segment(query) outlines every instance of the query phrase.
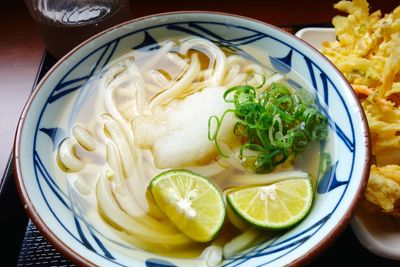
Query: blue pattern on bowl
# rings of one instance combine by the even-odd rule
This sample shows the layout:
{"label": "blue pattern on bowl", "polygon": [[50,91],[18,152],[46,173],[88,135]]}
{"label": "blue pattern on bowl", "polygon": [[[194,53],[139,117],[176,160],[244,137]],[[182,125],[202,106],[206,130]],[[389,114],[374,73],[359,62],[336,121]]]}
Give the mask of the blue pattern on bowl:
{"label": "blue pattern on bowl", "polygon": [[[350,161],[343,161],[337,157],[333,159],[334,164],[330,170],[320,178],[317,193],[322,197],[336,190],[334,198],[336,203],[325,210],[301,223],[301,231],[292,230],[278,234],[272,238],[224,261],[223,266],[238,266],[242,264],[257,265],[268,264],[276,262],[282,263],[279,259],[300,248],[323,228],[338,207],[347,190],[353,175],[356,153],[355,154],[356,142],[353,120],[344,97],[331,78],[331,74],[327,73],[319,66],[320,62],[315,62],[298,48],[272,35],[250,28],[235,24],[219,22],[187,21],[175,22],[134,29],[125,33],[106,42],[86,54],[81,54],[81,58],[72,65],[68,65],[66,73],[62,75],[54,87],[50,90],[45,103],[41,108],[33,134],[32,161],[37,185],[48,210],[68,237],[81,245],[79,249],[87,249],[96,255],[90,261],[125,266],[132,263],[102,242],[108,238],[92,227],[81,214],[79,206],[69,192],[64,192],[57,183],[50,165],[52,155],[48,152],[54,150],[65,135],[65,129],[58,128],[57,121],[54,117],[54,110],[68,102],[70,96],[78,93],[84,89],[84,85],[95,75],[118,53],[126,48],[121,44],[130,41],[134,42],[129,48],[140,48],[157,43],[157,35],[160,29],[173,35],[184,33],[201,37],[209,40],[224,48],[229,49],[248,58],[258,61],[240,47],[251,43],[260,46],[273,42],[274,46],[281,46],[272,50],[269,59],[273,67],[279,72],[287,74],[294,70],[302,69],[301,75],[311,84],[313,88],[321,97],[330,112],[334,109],[339,111],[344,116],[342,124],[331,120],[331,127],[337,140],[337,149],[346,154]],[[145,262],[145,266],[174,266],[174,259],[161,258],[150,253],[144,252],[149,255]],[[128,248],[125,244],[112,240],[114,245]],[[233,38],[224,32],[230,33],[232,28],[237,32]],[[347,172],[338,174],[336,169],[341,168]],[[65,222],[65,215],[71,218]],[[73,123],[73,113],[69,123]],[[283,55],[278,51],[286,51]]]}

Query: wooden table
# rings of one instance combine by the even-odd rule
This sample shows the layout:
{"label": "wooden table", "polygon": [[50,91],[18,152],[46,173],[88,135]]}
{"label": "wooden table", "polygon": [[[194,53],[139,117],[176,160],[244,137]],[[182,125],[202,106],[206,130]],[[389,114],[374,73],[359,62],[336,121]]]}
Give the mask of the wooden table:
{"label": "wooden table", "polygon": [[[14,135],[20,113],[30,93],[44,51],[44,47],[39,35],[37,34],[34,23],[27,10],[22,0],[3,1],[0,11],[0,114],[1,118],[0,129],[0,174],[4,173],[12,150]],[[311,0],[306,1],[290,0],[249,0],[245,1],[211,0],[192,1],[172,0],[159,2],[151,1],[131,1],[132,18],[161,12],[181,10],[208,10],[232,13],[247,16],[280,26],[290,26],[328,24],[337,12],[333,8],[333,4],[337,1]],[[373,10],[381,9],[383,14],[390,11],[399,4],[399,0],[369,0]],[[4,182],[0,179],[0,185]]]}

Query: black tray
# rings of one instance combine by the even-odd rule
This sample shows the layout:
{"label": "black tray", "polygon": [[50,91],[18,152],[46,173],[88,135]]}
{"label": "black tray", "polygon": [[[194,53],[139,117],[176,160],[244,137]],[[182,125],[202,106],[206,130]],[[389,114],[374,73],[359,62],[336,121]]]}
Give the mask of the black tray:
{"label": "black tray", "polygon": [[[4,266],[76,266],[64,257],[48,243],[25,213],[17,193],[14,176],[14,168],[12,164],[12,154],[3,178],[0,190],[0,207],[1,215],[0,226],[3,233],[2,244],[2,262],[9,263]],[[355,236],[349,225],[344,231],[328,249],[317,257],[309,266],[334,266],[340,264],[349,264],[349,260],[354,260],[358,263],[369,263],[365,266],[400,266],[400,262],[389,260],[372,254],[361,245]],[[55,64],[56,60],[49,54],[45,52],[42,59],[33,88],[51,67]]]}

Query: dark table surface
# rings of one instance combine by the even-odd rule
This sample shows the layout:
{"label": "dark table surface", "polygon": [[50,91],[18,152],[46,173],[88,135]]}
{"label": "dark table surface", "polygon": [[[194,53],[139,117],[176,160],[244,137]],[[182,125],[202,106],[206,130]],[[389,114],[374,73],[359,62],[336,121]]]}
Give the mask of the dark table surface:
{"label": "dark table surface", "polygon": [[[1,239],[3,248],[1,251],[3,266],[72,266],[72,263],[61,255],[47,242],[28,218],[18,196],[14,179],[11,153],[13,144],[14,134],[20,112],[36,83],[57,60],[46,53],[32,21],[22,0],[16,1],[5,1],[0,9],[0,113],[1,117],[0,132],[0,173],[4,173],[0,178],[0,229],[4,232]],[[312,0],[303,2],[292,0],[269,1],[265,0],[231,1],[221,0],[186,1],[172,0],[155,5],[153,1],[131,1],[132,17],[137,17],[162,12],[180,10],[206,10],[219,11],[243,15],[264,21],[279,26],[283,26],[287,30],[293,32],[302,27],[313,25],[329,25],[332,17],[338,13],[332,7],[336,1]],[[349,225],[330,247],[313,261],[309,266],[318,266],[347,264],[350,259],[354,259],[358,264],[363,262],[368,266],[400,266],[400,262],[391,261],[375,255],[366,250],[358,241]],[[390,11],[400,3],[396,0],[369,0],[373,10],[381,9],[383,13]]]}

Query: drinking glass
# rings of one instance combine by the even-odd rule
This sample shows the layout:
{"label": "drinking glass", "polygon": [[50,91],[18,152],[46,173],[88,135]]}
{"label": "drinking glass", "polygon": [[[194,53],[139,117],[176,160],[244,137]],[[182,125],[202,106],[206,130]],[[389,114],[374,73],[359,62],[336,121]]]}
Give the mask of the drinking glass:
{"label": "drinking glass", "polygon": [[107,28],[132,18],[128,0],[25,0],[26,5],[37,26],[39,32],[46,48],[54,57],[60,58],[82,41]]}

